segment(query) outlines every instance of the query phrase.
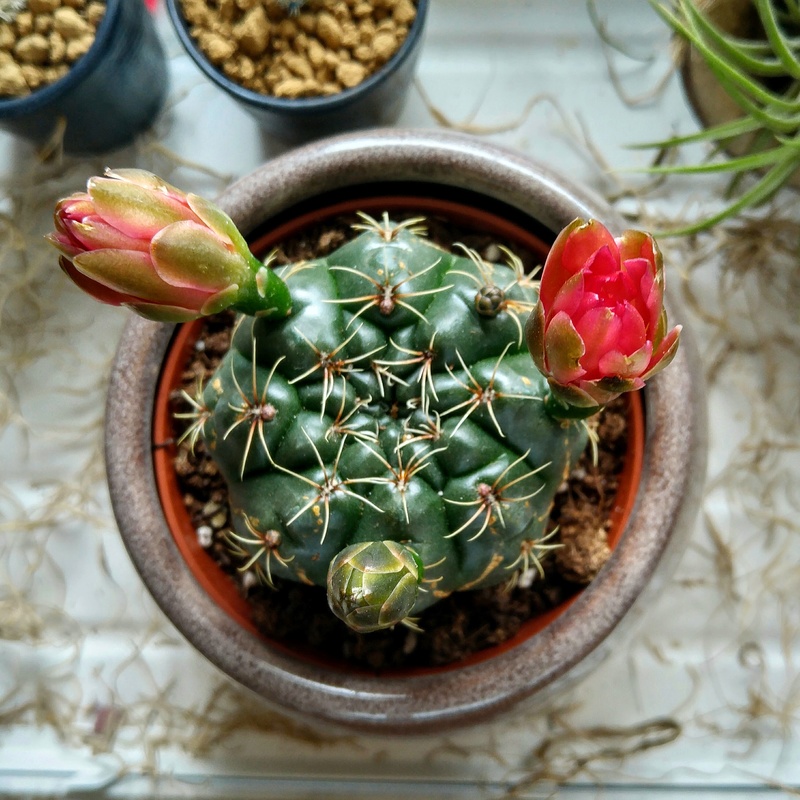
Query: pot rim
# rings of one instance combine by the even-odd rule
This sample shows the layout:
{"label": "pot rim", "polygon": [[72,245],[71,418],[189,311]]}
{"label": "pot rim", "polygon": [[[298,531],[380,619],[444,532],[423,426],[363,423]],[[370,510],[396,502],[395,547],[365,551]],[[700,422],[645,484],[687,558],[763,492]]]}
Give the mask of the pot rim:
{"label": "pot rim", "polygon": [[356,102],[386,81],[414,52],[423,33],[429,0],[417,0],[417,15],[402,44],[389,60],[363,81],[354,87],[346,89],[334,95],[300,98],[281,98],[256,92],[246,88],[229,78],[212,64],[189,33],[188,25],[179,7],[180,0],[165,0],[170,19],[182,45],[194,62],[209,79],[240,102],[248,106],[299,117],[310,117],[325,112],[344,109]]}
{"label": "pot rim", "polygon": [[[615,555],[569,609],[536,636],[490,660],[459,669],[407,678],[392,676],[381,680],[323,669],[269,648],[253,635],[239,628],[221,609],[212,606],[197,583],[187,574],[174,543],[164,541],[165,524],[160,509],[151,507],[155,491],[148,426],[141,426],[141,407],[151,408],[161,359],[152,359],[152,348],[164,352],[174,327],[132,318],[113,368],[108,400],[107,465],[115,512],[127,547],[138,569],[144,574],[157,561],[162,580],[148,587],[182,633],[204,654],[230,676],[267,698],[280,697],[284,710],[372,733],[397,734],[425,733],[483,721],[527,697],[545,698],[592,665],[609,633],[617,627],[646,588],[653,591],[652,575],[668,548],[687,532],[697,509],[705,465],[704,406],[696,359],[688,335],[671,367],[647,384],[647,448],[636,505]],[[520,209],[556,232],[578,216],[598,218],[621,230],[621,220],[603,203],[549,170],[512,151],[458,134],[391,130],[335,137],[292,151],[237,181],[220,197],[220,203],[244,233],[305,197],[342,187],[404,179],[475,190]],[[668,312],[675,318],[674,300],[667,299]]]}
{"label": "pot rim", "polygon": [[[90,48],[69,70],[64,76],[53,83],[32,92],[22,97],[0,98],[0,118],[12,118],[30,114],[48,105],[58,98],[68,93],[72,88],[80,83],[95,69],[105,50],[107,41],[111,36],[121,12],[123,0],[106,0],[106,11],[95,33],[95,38]],[[147,13],[143,7],[141,13]]]}

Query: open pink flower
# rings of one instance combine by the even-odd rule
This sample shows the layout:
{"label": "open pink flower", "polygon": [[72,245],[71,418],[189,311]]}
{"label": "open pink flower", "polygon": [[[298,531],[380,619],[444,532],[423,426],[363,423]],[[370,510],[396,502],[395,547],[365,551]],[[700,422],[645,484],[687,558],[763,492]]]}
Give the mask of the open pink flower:
{"label": "open pink flower", "polygon": [[271,310],[270,301],[284,314],[289,310],[289,297],[282,282],[250,253],[247,244],[229,217],[212,203],[194,194],[185,194],[147,171],[132,169],[108,171],[105,177],[89,178],[86,193],[75,194],[58,202],[54,216],[56,230],[47,237],[61,253],[60,266],[81,289],[104,303],[129,306],[143,316],[161,321],[184,321],[231,306],[252,314]]}
{"label": "open pink flower", "polygon": [[622,392],[641,388],[646,380],[667,365],[675,355],[678,345],[680,325],[668,331],[663,302],[664,279],[662,257],[654,239],[647,233],[629,230],[616,240],[599,221],[578,219],[565,228],[556,239],[546,260],[541,280],[539,303],[529,318],[526,328],[528,347],[537,366],[548,379],[555,397],[571,406],[591,407],[607,403]]}

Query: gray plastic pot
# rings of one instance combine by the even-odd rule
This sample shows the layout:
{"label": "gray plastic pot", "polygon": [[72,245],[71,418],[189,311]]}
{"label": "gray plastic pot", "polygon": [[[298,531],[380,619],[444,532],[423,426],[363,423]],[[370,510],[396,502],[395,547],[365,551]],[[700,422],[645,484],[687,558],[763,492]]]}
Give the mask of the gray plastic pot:
{"label": "gray plastic pot", "polygon": [[231,97],[256,120],[264,131],[288,143],[302,143],[321,137],[361,129],[391,125],[399,118],[405,103],[421,48],[429,0],[417,0],[417,15],[402,45],[389,61],[360,84],[335,95],[293,99],[263,95],[243,87],[226,76],[210,62],[192,37],[187,23],[180,9],[180,0],[167,0],[167,8],[178,37],[188,54],[208,78]]}
{"label": "gray plastic pot", "polygon": [[[523,700],[543,701],[581,678],[609,652],[618,634],[639,618],[674,567],[695,517],[705,471],[705,396],[688,330],[674,364],[650,382],[644,393],[646,421],[644,461],[633,512],[608,564],[569,607],[540,631],[513,647],[499,649],[465,666],[379,677],[312,661],[255,635],[216,603],[191,572],[165,520],[155,479],[152,423],[155,387],[175,327],[131,319],[117,354],[109,389],[106,442],[108,476],[114,510],[128,551],[153,597],[184,636],[224,673],[284,710],[323,723],[394,735],[438,731],[485,721]],[[464,136],[437,132],[385,131],[328,139],[281,156],[233,184],[219,200],[245,234],[254,235],[334,198],[364,198],[410,188],[417,194],[448,195],[512,217],[553,235],[576,217],[596,217],[621,233],[622,223],[606,205],[545,168],[513,152]],[[681,310],[668,300],[670,321],[682,322]]]}
{"label": "gray plastic pot", "polygon": [[106,12],[98,28],[93,45],[63,78],[24,97],[0,99],[0,128],[38,144],[46,142],[64,121],[66,125],[63,136],[64,151],[73,154],[99,154],[129,144],[137,134],[149,127],[165,100],[168,82],[166,59],[151,16],[141,0],[107,0]]}

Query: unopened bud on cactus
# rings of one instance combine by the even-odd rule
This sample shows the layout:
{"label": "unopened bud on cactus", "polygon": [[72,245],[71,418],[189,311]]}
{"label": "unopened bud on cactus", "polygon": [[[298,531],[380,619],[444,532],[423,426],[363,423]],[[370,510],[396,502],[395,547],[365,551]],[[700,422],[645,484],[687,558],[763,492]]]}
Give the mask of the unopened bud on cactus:
{"label": "unopened bud on cactus", "polygon": [[547,377],[556,402],[550,408],[566,415],[583,416],[594,413],[621,393],[641,388],[646,380],[666,366],[677,352],[680,325],[668,331],[663,302],[664,285],[662,256],[653,238],[647,233],[629,230],[616,240],[599,221],[577,219],[559,234],[548,256],[542,273],[539,301],[526,326],[526,338],[533,359],[540,371]]}
{"label": "unopened bud on cactus", "polygon": [[284,283],[250,253],[247,244],[229,217],[213,204],[197,195],[185,194],[148,172],[132,169],[107,172],[105,177],[89,179],[86,193],[76,194],[59,202],[54,215],[56,231],[47,237],[61,252],[60,266],[79,287],[104,303],[129,306],[147,318],[163,321],[184,321],[232,307],[244,313],[286,315],[290,309],[290,298]]}
{"label": "unopened bud on cactus", "polygon": [[[572,223],[555,241],[539,285],[508,250],[505,264],[492,264],[465,246],[450,253],[425,239],[420,218],[396,223],[363,215],[355,238],[327,257],[287,266],[281,271],[293,294],[292,310],[286,285],[252,257],[233,223],[214,206],[138,171],[122,171],[89,182],[89,193],[60,202],[52,240],[63,253],[62,265],[78,284],[103,301],[127,303],[145,316],[181,319],[220,308],[219,298],[254,317],[238,323],[230,350],[194,405],[192,442],[201,436],[228,486],[234,529],[226,534],[246,568],[274,587],[273,577],[326,587],[332,611],[355,630],[370,631],[408,621],[449,593],[526,579],[542,568],[538,559],[553,547],[547,524],[555,495],[586,446],[587,426],[570,418],[585,416],[621,392],[637,388],[675,355],[679,329],[666,332],[661,257],[650,235],[629,231],[616,241],[598,221]],[[265,307],[281,309],[281,315],[259,316]]]}
{"label": "unopened bud on cactus", "polygon": [[423,577],[424,569],[417,552],[396,541],[382,541],[362,542],[345,548],[331,561],[327,582],[328,599],[331,610],[351,627],[364,632],[369,632],[392,626],[408,619],[416,603],[419,587]]}

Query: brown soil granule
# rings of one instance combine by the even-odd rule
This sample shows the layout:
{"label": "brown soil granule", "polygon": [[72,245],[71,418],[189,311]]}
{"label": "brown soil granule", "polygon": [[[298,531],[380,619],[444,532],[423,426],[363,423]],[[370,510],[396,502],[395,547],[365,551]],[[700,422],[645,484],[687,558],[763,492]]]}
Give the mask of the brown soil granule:
{"label": "brown soil granule", "polygon": [[26,8],[7,15],[8,21],[0,21],[0,97],[21,97],[56,81],[67,74],[72,65],[88,52],[94,41],[97,28],[105,14],[106,4],[104,0],[27,0]]}
{"label": "brown soil granule", "polygon": [[[419,621],[422,633],[401,626],[364,635],[352,631],[329,611],[325,589],[275,579],[277,591],[250,579],[236,568],[240,565],[223,538],[223,532],[231,527],[225,484],[200,440],[192,452],[186,439],[179,448],[175,464],[187,509],[200,539],[250,603],[254,624],[268,637],[329,658],[375,670],[447,665],[513,637],[525,622],[570,598],[592,579],[609,556],[606,521],[613,506],[627,442],[627,432],[623,401],[610,404],[598,417],[599,456],[595,466],[589,448],[555,497],[549,529],[556,532],[551,541],[562,545],[545,560],[545,578],[537,577],[531,585],[503,585],[472,591],[454,593],[423,612]],[[228,349],[233,315],[227,312],[206,320],[204,333],[183,374],[183,389],[192,394],[199,378],[209,376]],[[349,218],[312,228],[282,245],[277,251],[280,262],[295,261],[332,252],[351,236]],[[465,239],[480,252],[490,252],[497,244],[492,238],[471,234],[435,220],[428,220],[431,237],[442,246]],[[178,390],[173,395],[177,410],[185,411]],[[523,260],[530,263],[532,254],[521,252]]]}
{"label": "brown soil granule", "polygon": [[416,15],[415,0],[311,0],[293,14],[275,0],[181,0],[181,7],[192,36],[209,61],[233,81],[254,92],[285,98],[296,98],[331,95],[356,86],[386,63],[395,53],[405,39]]}

